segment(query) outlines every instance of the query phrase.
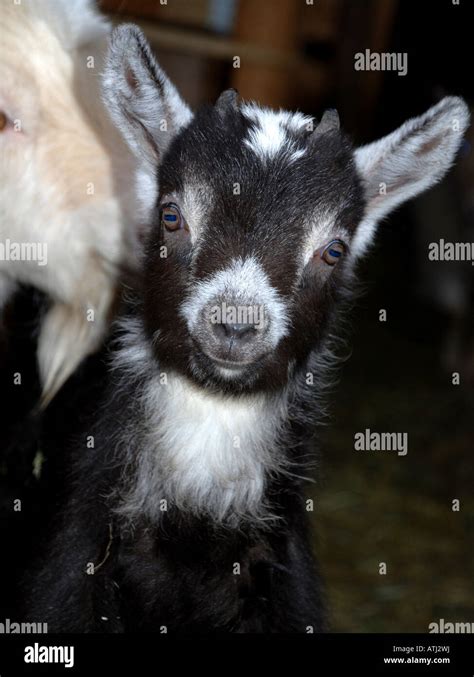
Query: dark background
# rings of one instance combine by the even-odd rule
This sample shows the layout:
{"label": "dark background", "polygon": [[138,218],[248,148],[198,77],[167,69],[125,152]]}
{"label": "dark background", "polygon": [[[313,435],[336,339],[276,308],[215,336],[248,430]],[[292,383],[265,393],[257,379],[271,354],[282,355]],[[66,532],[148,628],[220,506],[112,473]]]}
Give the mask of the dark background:
{"label": "dark background", "polygon": [[[313,489],[315,545],[327,583],[334,631],[426,632],[431,621],[474,622],[474,465],[471,458],[474,450],[474,269],[470,262],[429,262],[427,244],[441,239],[474,243],[474,135],[470,129],[455,169],[442,184],[400,210],[380,226],[375,248],[359,270],[364,292],[357,302],[340,382],[332,397],[332,419],[322,439],[322,467]],[[462,95],[472,108],[474,99],[472,13],[468,0],[454,6],[451,0],[315,0],[313,7],[300,0],[172,1],[163,7],[155,0],[104,0],[99,5],[117,22],[130,18],[142,25],[168,74],[193,106],[216,98],[222,89],[234,85],[244,98],[254,98],[264,104],[294,108],[319,116],[325,107],[338,107],[342,124],[358,144],[368,142],[394,129],[409,117],[423,112],[445,94]],[[3,417],[0,453],[0,619],[16,617],[15,586],[22,569],[31,562],[57,508],[57,496],[65,470],[61,453],[84,411],[94,407],[104,369],[102,354],[87,361],[41,419],[32,409],[39,393],[33,353],[38,316],[47,301],[32,290],[23,290],[3,318],[0,391]],[[354,53],[366,50],[408,52],[408,74],[402,78],[395,72],[368,73],[354,71]],[[408,455],[354,451],[354,433],[366,430],[408,432]],[[25,373],[25,389],[11,386],[12,371]],[[22,498],[22,512],[12,513],[13,499]],[[241,56],[241,69],[231,67],[234,55]],[[452,386],[452,372],[460,373],[461,384]],[[387,322],[377,320],[381,308],[387,310]],[[460,499],[460,512],[452,512],[452,500]],[[387,563],[387,575],[379,575],[379,562]]]}

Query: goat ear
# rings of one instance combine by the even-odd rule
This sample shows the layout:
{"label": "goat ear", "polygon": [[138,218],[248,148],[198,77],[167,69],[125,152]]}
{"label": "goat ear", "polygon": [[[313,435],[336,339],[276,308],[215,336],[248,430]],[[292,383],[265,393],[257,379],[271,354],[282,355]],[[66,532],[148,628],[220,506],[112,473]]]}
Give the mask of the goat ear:
{"label": "goat ear", "polygon": [[373,239],[377,222],[405,201],[417,195],[441,180],[451,165],[462,140],[463,135],[469,123],[469,111],[464,101],[457,97],[446,97],[421,116],[408,120],[398,129],[384,138],[356,150],[355,155],[356,166],[363,182],[367,204],[365,216],[357,231],[352,244],[352,251],[357,255],[363,254]]}
{"label": "goat ear", "polygon": [[192,114],[174,86],[159,66],[145,37],[138,27],[132,24],[123,24],[114,30],[111,36],[102,83],[103,98],[113,120],[122,133],[137,158],[148,165],[149,171],[155,173],[157,162],[178,130],[190,121]]}

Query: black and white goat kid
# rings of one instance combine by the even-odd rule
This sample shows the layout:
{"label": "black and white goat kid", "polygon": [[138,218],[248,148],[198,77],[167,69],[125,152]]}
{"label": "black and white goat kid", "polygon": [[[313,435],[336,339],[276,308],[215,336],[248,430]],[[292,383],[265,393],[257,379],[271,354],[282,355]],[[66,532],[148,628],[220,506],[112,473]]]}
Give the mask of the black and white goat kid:
{"label": "black and white goat kid", "polygon": [[277,112],[239,101],[234,91],[223,92],[216,104],[193,115],[156,62],[139,29],[124,24],[113,33],[104,82],[104,97],[114,120],[138,158],[138,195],[149,207],[150,227],[144,260],[144,284],[133,312],[123,320],[121,346],[114,358],[107,395],[93,428],[86,431],[77,454],[74,486],[58,532],[48,551],[48,560],[34,580],[30,614],[58,631],[272,632],[316,632],[326,628],[322,594],[310,547],[303,486],[312,458],[321,392],[331,361],[330,339],[358,259],[370,245],[378,221],[401,203],[439,181],[453,161],[470,117],[462,99],[449,97],[383,139],[355,151],[339,128],[336,112],[327,112],[318,125],[302,113]]}

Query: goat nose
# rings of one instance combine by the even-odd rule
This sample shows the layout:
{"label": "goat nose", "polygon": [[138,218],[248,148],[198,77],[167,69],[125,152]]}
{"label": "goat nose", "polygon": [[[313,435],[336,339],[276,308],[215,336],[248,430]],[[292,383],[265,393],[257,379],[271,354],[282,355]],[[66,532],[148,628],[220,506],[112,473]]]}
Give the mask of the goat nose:
{"label": "goat nose", "polygon": [[255,325],[250,323],[219,323],[214,325],[214,330],[220,339],[231,339],[234,341],[242,342],[251,340],[257,332],[257,329]]}

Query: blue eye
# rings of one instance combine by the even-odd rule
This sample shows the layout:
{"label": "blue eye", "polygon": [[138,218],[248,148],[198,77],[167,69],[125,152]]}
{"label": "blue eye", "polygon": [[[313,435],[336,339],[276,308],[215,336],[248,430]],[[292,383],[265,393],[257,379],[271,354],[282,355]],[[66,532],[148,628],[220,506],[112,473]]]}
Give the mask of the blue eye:
{"label": "blue eye", "polygon": [[161,211],[161,221],[162,225],[166,228],[166,230],[171,232],[179,230],[183,227],[183,220],[179,209],[177,205],[173,203],[167,203],[162,206]]}
{"label": "blue eye", "polygon": [[333,266],[342,258],[345,252],[346,248],[344,244],[341,240],[334,240],[327,245],[321,253],[321,257],[328,265]]}

